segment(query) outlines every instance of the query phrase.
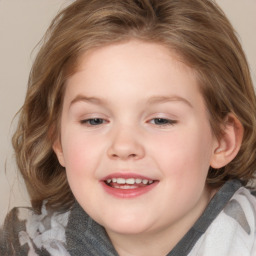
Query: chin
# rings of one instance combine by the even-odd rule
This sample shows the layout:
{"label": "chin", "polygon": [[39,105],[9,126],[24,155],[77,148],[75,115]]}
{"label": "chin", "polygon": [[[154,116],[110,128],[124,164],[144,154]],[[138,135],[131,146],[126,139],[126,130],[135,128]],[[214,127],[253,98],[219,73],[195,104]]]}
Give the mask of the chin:
{"label": "chin", "polygon": [[137,227],[139,226],[132,224],[134,225],[118,225],[105,227],[105,228],[107,232],[110,231],[114,233],[117,233],[123,235],[137,235],[145,233],[148,229],[144,227]]}
{"label": "chin", "polygon": [[103,223],[99,223],[108,231],[125,235],[135,235],[144,233],[150,230],[152,226],[152,225],[145,223],[141,223],[143,222],[136,220],[138,219],[131,221],[123,220],[120,220],[120,216],[118,221],[112,221],[117,219],[113,218],[111,222],[107,222],[108,224]]}

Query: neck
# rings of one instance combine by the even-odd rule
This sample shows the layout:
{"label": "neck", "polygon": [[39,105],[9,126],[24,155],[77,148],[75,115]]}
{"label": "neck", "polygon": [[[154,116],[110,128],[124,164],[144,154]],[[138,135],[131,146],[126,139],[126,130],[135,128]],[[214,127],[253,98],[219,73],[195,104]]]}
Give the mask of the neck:
{"label": "neck", "polygon": [[[110,231],[109,236],[116,250],[120,256],[142,256],[146,255],[148,256],[163,255],[167,255],[172,249],[176,245],[175,239],[170,239],[170,235],[167,231],[165,236],[162,232],[152,234],[134,235],[126,235],[111,233]],[[163,238],[169,238],[167,243]]]}
{"label": "neck", "polygon": [[120,256],[145,256],[143,255],[152,256],[158,255],[163,256],[168,254],[182,238],[186,233],[193,225],[197,218],[196,217],[189,221],[182,219],[174,224],[167,227],[161,227],[157,230],[155,229],[151,231],[145,231],[141,233],[137,234],[122,234],[114,232],[108,231],[107,232],[114,247]]}
{"label": "neck", "polygon": [[212,190],[205,198],[204,203],[195,211],[192,210],[190,214],[186,217],[182,217],[174,223],[166,227],[161,227],[157,229],[136,234],[123,234],[107,230],[107,232],[113,245],[120,256],[145,256],[143,255],[152,256],[158,255],[160,256],[164,256],[168,254],[183,237],[193,225],[203,212],[210,200],[216,192]]}

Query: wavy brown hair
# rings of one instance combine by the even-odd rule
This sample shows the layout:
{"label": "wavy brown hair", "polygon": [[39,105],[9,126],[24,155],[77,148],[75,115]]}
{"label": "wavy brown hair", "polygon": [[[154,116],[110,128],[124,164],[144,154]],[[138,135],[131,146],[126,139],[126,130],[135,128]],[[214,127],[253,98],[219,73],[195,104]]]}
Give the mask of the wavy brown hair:
{"label": "wavy brown hair", "polygon": [[25,180],[31,199],[32,206],[36,209],[40,209],[43,200],[47,199],[50,207],[56,208],[60,211],[68,209],[72,204],[74,199],[67,180],[65,170],[59,163],[52,147],[53,142],[59,135],[59,126],[66,79],[75,72],[79,62],[79,58],[85,51],[116,42],[123,42],[134,39],[161,44],[176,52],[186,64],[193,68],[198,78],[199,84],[209,112],[211,126],[216,136],[221,136],[221,125],[227,113],[233,113],[240,121],[244,128],[244,135],[241,148],[236,158],[223,168],[216,170],[210,168],[207,183],[218,186],[230,179],[239,179],[246,185],[253,176],[256,169],[256,103],[255,94],[247,62],[244,53],[232,27],[222,11],[213,1],[207,0],[83,0],[77,0],[58,14],[51,24],[42,42],[41,48],[34,63],[30,74],[25,102],[20,112],[18,127],[13,137],[13,145],[16,153],[17,165]]}

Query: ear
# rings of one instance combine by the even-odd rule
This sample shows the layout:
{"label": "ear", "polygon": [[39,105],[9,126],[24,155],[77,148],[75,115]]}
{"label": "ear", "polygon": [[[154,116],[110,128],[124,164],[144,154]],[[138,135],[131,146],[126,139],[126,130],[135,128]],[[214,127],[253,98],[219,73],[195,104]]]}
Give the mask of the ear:
{"label": "ear", "polygon": [[210,165],[212,166],[210,167],[217,169],[223,167],[233,160],[236,156],[240,149],[243,137],[243,131],[244,133],[243,127],[241,123],[234,114],[228,114],[225,120],[223,131],[223,133],[218,141],[217,145],[214,149]]}
{"label": "ear", "polygon": [[54,142],[52,147],[57,157],[60,164],[61,165],[64,167],[65,167],[65,163],[64,158],[62,147],[60,139],[56,139]]}

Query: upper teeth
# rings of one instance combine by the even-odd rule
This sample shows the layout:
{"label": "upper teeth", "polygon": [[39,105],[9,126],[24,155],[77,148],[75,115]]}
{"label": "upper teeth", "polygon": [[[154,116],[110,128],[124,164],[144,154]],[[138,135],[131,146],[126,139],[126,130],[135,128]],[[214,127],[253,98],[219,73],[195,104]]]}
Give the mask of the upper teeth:
{"label": "upper teeth", "polygon": [[111,183],[111,182],[119,184],[127,184],[132,185],[136,183],[137,184],[143,183],[144,185],[148,184],[152,184],[153,182],[153,180],[142,179],[138,178],[134,179],[136,178],[130,178],[126,179],[122,178],[113,178],[111,179],[107,179],[107,183]]}

